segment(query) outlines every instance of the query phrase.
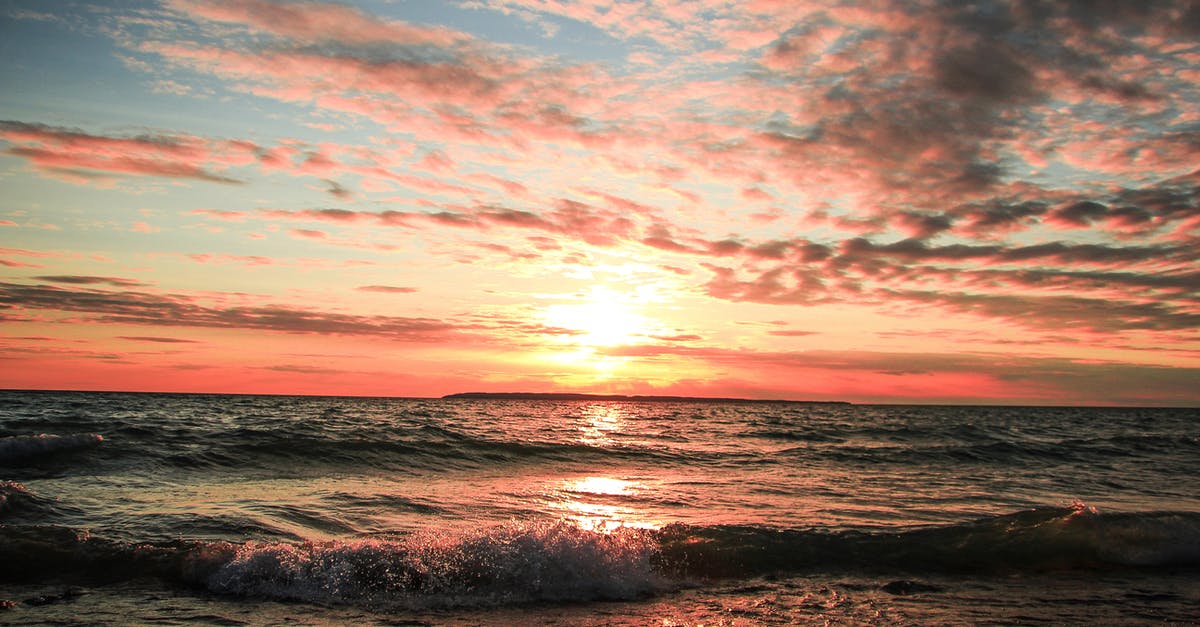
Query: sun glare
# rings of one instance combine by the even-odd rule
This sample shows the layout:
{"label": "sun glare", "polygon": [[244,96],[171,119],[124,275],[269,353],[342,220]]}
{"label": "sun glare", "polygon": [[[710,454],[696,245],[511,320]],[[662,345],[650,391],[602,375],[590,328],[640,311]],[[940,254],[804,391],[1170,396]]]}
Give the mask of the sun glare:
{"label": "sun glare", "polygon": [[585,301],[580,303],[551,305],[546,312],[546,319],[550,325],[566,329],[575,334],[573,339],[576,344],[586,346],[612,346],[634,342],[638,337],[646,335],[649,322],[631,309],[627,298],[609,288],[597,286],[593,288]]}

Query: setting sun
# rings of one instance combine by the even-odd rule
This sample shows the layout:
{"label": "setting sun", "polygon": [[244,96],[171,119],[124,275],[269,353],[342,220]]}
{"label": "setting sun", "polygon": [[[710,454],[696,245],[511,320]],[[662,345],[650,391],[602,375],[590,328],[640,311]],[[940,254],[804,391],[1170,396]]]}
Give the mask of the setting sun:
{"label": "setting sun", "polygon": [[629,303],[631,299],[604,286],[594,286],[583,302],[572,304],[559,304],[550,306],[546,312],[547,323],[555,327],[560,327],[570,332],[570,341],[575,344],[593,347],[634,343],[648,334],[650,323],[646,318],[635,312]]}

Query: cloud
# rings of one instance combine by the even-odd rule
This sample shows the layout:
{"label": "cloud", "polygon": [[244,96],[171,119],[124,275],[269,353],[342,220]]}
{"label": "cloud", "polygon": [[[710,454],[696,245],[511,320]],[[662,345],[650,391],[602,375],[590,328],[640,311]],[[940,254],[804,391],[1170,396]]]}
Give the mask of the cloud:
{"label": "cloud", "polygon": [[247,212],[241,211],[223,210],[197,209],[189,212],[194,215],[204,215],[223,220],[235,222],[241,222],[251,215]]}
{"label": "cloud", "polygon": [[[596,246],[609,247],[621,241],[632,240],[637,230],[636,222],[618,210],[604,208],[568,199],[558,199],[548,208],[538,211],[491,205],[469,207],[451,206],[449,210],[427,212],[390,210],[379,212],[325,209],[286,210],[274,209],[261,211],[262,216],[275,219],[319,221],[346,224],[369,221],[384,226],[414,227],[421,224],[485,230],[494,227],[541,231],[570,237]],[[289,232],[302,237],[318,238],[317,231],[295,229]]]}
{"label": "cloud", "polygon": [[1195,266],[1200,257],[1193,246],[1172,244],[1132,245],[1076,244],[1058,241],[1014,247],[997,243],[932,245],[912,238],[881,244],[863,237],[843,240],[838,248],[806,257],[791,253],[777,257],[775,265],[762,267],[763,256],[747,254],[745,245],[727,246],[726,254],[744,262],[741,268],[705,263],[711,277],[705,287],[709,296],[727,300],[778,304],[811,305],[836,302],[867,304],[882,308],[904,302],[1004,320],[1029,328],[1070,328],[1099,333],[1119,333],[1131,330],[1182,331],[1198,323],[1194,303],[1200,292]]}
{"label": "cloud", "polygon": [[195,253],[186,255],[187,258],[198,263],[239,263],[251,266],[266,266],[278,264],[278,260],[260,255],[221,255],[205,253]]}
{"label": "cloud", "polygon": [[363,43],[388,43],[398,41],[413,45],[425,44],[442,46],[451,44],[466,37],[447,28],[416,26],[399,21],[383,21],[350,7],[335,4],[312,2],[283,3],[266,0],[218,0],[214,2],[197,2],[193,0],[169,0],[168,4],[178,10],[205,19],[233,24],[241,24],[247,27],[299,40],[312,42],[333,41],[353,41]]}
{"label": "cloud", "polygon": [[130,175],[188,179],[227,184],[239,184],[240,180],[216,172],[212,168],[222,169],[252,159],[254,149],[241,142],[215,142],[188,135],[145,135],[130,137],[95,135],[72,129],[14,121],[0,121],[0,139],[12,144],[5,152],[26,159],[38,170],[50,174],[62,174],[73,180],[81,178],[86,180],[115,175]]}
{"label": "cloud", "polygon": [[983,294],[906,291],[896,291],[888,294],[901,299],[942,306],[955,311],[979,314],[992,318],[1006,320],[1025,326],[1049,329],[1068,329],[1106,333],[1113,333],[1131,330],[1184,331],[1200,327],[1200,314],[1187,306],[1168,302],[1142,302],[1133,299],[1118,301],[1109,299],[1072,296],[1048,296],[1005,294]]}
{"label": "cloud", "polygon": [[328,234],[323,231],[308,229],[292,229],[287,232],[297,238],[321,240],[327,239]]}
{"label": "cloud", "polygon": [[5,259],[0,259],[0,264],[6,267],[19,268],[45,268],[42,265],[13,261]]}
{"label": "cloud", "polygon": [[[445,142],[457,139],[512,148],[531,147],[530,141],[562,140],[588,146],[611,141],[596,114],[611,106],[601,69],[594,65],[564,65],[558,60],[520,57],[510,48],[494,45],[452,30],[387,20],[333,3],[250,0],[205,3],[180,0],[170,4],[177,12],[196,21],[199,29],[222,33],[220,49],[210,46],[213,40],[198,34],[191,43],[182,37],[142,39],[130,52],[139,56],[153,55],[173,66],[221,76],[241,89],[283,101],[316,105],[323,109],[361,116],[413,135],[417,141]],[[443,171],[455,165],[434,149],[424,165]]]}
{"label": "cloud", "polygon": [[340,200],[349,200],[354,196],[353,192],[345,188],[335,180],[324,179],[324,181],[328,187],[327,192],[332,196]]}
{"label": "cloud", "polygon": [[169,337],[151,336],[117,336],[117,338],[131,341],[157,343],[199,343],[195,340]]}
{"label": "cloud", "polygon": [[145,286],[146,284],[137,280],[115,277],[90,276],[82,275],[55,275],[51,276],[37,276],[32,278],[53,283],[58,283],[74,285],[108,285],[116,287],[132,287]]}
{"label": "cloud", "polygon": [[[139,175],[179,182],[245,183],[245,194],[296,176],[309,179],[267,202],[266,192],[180,209],[200,220],[248,223],[269,233],[404,256],[416,269],[456,263],[523,276],[568,270],[562,281],[603,280],[611,265],[646,266],[630,288],[660,288],[697,308],[770,305],[799,327],[822,304],[898,317],[944,317],[997,330],[986,340],[1021,343],[1059,328],[1113,352],[1134,345],[1182,346],[1194,339],[1200,230],[1200,149],[1194,3],[1152,0],[1143,3],[1019,0],[968,2],[704,2],[485,0],[469,3],[475,17],[515,16],[552,31],[575,21],[605,38],[587,63],[551,55],[565,40],[552,37],[520,46],[493,43],[463,32],[382,17],[336,2],[257,0],[171,0],[132,19],[104,18],[128,65],[160,81],[195,82],[230,102],[273,103],[297,118],[297,136],[328,139],[229,140],[173,131],[84,130],[24,122],[0,122],[0,148],[33,171],[92,183]],[[472,323],[372,316],[291,306],[232,307],[83,275],[56,263],[40,280],[58,287],[7,285],[9,315],[62,310],[82,320],[348,335],[436,340],[473,329],[531,336],[563,333],[512,319],[471,318]],[[684,353],[652,347],[628,348],[628,356],[655,359],[690,356],[739,364],[736,354],[711,352],[702,345],[712,329],[645,335]],[[333,260],[279,259],[235,248],[187,256],[199,263],[339,268]],[[912,364],[908,377],[978,365],[970,357]],[[360,277],[342,288],[389,295],[410,293],[417,288],[368,284]],[[858,371],[870,362],[828,353],[812,363]],[[978,382],[1002,393],[1020,373],[996,369]],[[766,343],[811,332],[780,327],[758,338]],[[1062,376],[1087,378],[1100,371],[1058,363]],[[794,343],[834,342],[835,333]],[[335,143],[356,134],[358,146]]]}
{"label": "cloud", "polygon": [[355,289],[359,291],[390,293],[414,293],[418,291],[418,288],[401,286],[371,285],[356,287]]}
{"label": "cloud", "polygon": [[442,320],[393,316],[375,316],[344,314],[278,305],[250,307],[212,307],[183,296],[154,294],[146,292],[85,289],[66,289],[42,285],[0,283],[0,309],[20,311],[39,310],[87,314],[90,320],[103,323],[255,330],[297,334],[369,336],[408,342],[440,342],[455,336],[459,330],[452,324]]}
{"label": "cloud", "polygon": [[[644,359],[683,359],[718,365],[733,376],[755,381],[758,394],[780,398],[850,398],[863,402],[909,402],[913,401],[962,402],[980,398],[1003,398],[1016,403],[1058,404],[1067,399],[1087,405],[1189,405],[1194,403],[1194,383],[1200,374],[1198,368],[1148,365],[1099,360],[1080,360],[983,352],[963,353],[854,351],[831,350],[769,351],[674,345],[643,345],[604,348],[597,351],[604,355]],[[808,385],[795,383],[806,379],[812,382]]]}
{"label": "cloud", "polygon": [[317,375],[345,374],[345,371],[333,369],[300,365],[276,365],[264,367],[261,369],[292,374]]}

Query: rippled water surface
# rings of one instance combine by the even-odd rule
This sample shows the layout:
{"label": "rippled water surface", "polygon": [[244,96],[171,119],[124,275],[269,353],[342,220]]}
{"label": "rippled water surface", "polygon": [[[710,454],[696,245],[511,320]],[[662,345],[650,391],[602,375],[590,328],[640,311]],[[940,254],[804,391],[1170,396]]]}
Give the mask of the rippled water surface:
{"label": "rippled water surface", "polygon": [[830,404],[445,400],[4,392],[0,402],[0,579],[10,590],[0,621],[64,620],[85,611],[101,622],[117,622],[132,607],[148,622],[188,622],[198,615],[233,622],[498,622],[638,624],[852,622],[1032,620],[1083,622],[1124,610],[1130,622],[1185,621],[1200,614],[1200,425],[1196,410],[873,406]]}

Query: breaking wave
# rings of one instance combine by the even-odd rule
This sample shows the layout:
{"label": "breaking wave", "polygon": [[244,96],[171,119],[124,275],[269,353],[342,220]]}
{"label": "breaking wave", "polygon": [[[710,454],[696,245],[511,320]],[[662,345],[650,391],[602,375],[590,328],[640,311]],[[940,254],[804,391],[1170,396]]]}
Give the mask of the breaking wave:
{"label": "breaking wave", "polygon": [[1101,514],[1081,507],[1030,510],[956,525],[872,531],[802,530],[747,526],[668,526],[659,530],[620,528],[603,534],[563,522],[509,524],[462,533],[424,532],[381,538],[291,543],[181,541],[155,544],[105,540],[74,529],[44,525],[0,527],[0,582],[61,581],[66,576],[104,582],[151,575],[223,594],[317,603],[389,608],[493,607],[520,604],[634,599],[650,596],[690,581],[796,573],[890,574],[895,573],[1005,573],[1200,567],[1200,514],[1166,512]]}

